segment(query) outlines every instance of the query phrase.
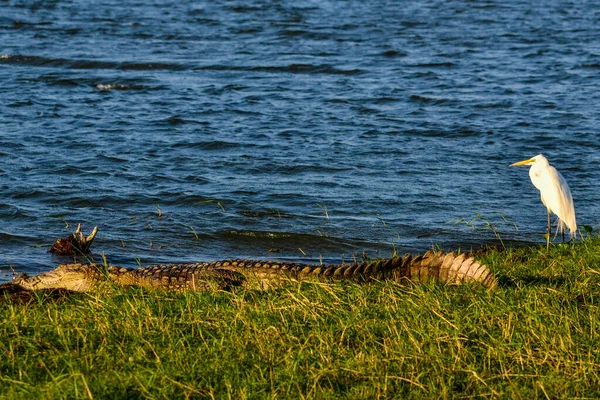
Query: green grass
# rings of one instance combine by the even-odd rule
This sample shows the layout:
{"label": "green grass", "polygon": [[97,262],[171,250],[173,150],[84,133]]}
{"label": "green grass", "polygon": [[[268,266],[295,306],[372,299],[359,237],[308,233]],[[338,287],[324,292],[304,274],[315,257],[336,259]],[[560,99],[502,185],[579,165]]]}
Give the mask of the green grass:
{"label": "green grass", "polygon": [[458,397],[527,398],[599,398],[600,394],[600,239],[590,239],[580,244],[555,245],[547,256],[544,247],[490,252],[481,257],[500,278],[500,286],[492,292],[478,286],[403,285],[392,282],[367,284],[343,283],[296,283],[271,291],[244,291],[172,294],[107,286],[95,293],[83,294],[52,302],[41,296],[27,306],[0,302],[0,398],[158,398],[162,399],[185,398],[344,398],[453,398]]}

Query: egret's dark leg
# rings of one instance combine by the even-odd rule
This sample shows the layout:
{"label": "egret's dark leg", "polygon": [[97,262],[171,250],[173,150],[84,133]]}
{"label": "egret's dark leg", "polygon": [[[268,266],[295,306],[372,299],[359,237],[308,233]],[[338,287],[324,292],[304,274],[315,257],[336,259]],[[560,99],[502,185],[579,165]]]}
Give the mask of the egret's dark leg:
{"label": "egret's dark leg", "polygon": [[547,251],[549,251],[550,238],[551,232],[551,215],[550,210],[546,210],[548,211],[548,224],[547,241]]}

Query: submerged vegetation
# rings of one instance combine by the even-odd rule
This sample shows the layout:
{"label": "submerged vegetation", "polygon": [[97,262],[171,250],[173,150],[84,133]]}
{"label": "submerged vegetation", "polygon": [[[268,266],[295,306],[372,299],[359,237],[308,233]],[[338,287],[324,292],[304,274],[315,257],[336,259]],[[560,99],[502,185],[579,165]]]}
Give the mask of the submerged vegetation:
{"label": "submerged vegetation", "polygon": [[544,246],[484,252],[480,257],[500,279],[500,285],[492,291],[479,286],[402,285],[394,282],[359,284],[350,282],[322,283],[301,282],[270,291],[235,290],[177,294],[105,285],[97,291],[56,299],[41,293],[25,305],[1,302],[0,349],[0,398],[379,398],[508,397],[525,398],[600,397],[600,239],[594,237],[575,244],[554,245],[548,254]]}

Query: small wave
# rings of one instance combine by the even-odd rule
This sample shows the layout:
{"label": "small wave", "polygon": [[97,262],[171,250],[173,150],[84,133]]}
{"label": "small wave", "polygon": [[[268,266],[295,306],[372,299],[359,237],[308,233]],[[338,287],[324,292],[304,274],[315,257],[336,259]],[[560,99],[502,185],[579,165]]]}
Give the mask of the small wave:
{"label": "small wave", "polygon": [[0,231],[0,241],[4,244],[21,244],[30,243],[38,239],[32,236],[25,235],[5,232]]}
{"label": "small wave", "polygon": [[393,50],[389,50],[380,54],[381,56],[391,58],[401,57],[405,57],[408,56],[408,53],[400,51]]}
{"label": "small wave", "polygon": [[522,121],[516,121],[514,124],[514,126],[519,127],[527,127],[531,126],[530,122],[521,120]]}
{"label": "small wave", "polygon": [[108,160],[113,162],[124,163],[128,162],[130,160],[123,158],[119,158],[121,157],[107,155],[99,153],[97,155],[96,153],[96,158]]}
{"label": "small wave", "polygon": [[282,35],[293,37],[298,36],[302,36],[307,34],[308,33],[306,30],[296,29],[287,29],[282,32],[284,34]]}
{"label": "small wave", "polygon": [[53,23],[49,21],[33,22],[18,20],[13,20],[12,23],[12,28],[15,29],[20,29],[24,27],[49,26],[54,24]]}
{"label": "small wave", "polygon": [[513,106],[513,105],[512,101],[508,100],[507,101],[497,102],[484,103],[476,104],[472,107],[482,109],[490,109],[505,108],[509,108]]}
{"label": "small wave", "polygon": [[289,66],[281,68],[282,67],[262,67],[268,70],[273,69],[277,71],[286,72],[296,73],[315,74],[356,75],[361,73],[362,71],[358,69],[344,70],[346,69],[339,69],[326,64],[317,65],[305,64],[290,64]]}
{"label": "small wave", "polygon": [[242,91],[249,88],[248,86],[237,84],[226,84],[226,85],[218,87],[214,86],[207,87],[203,92],[209,95],[221,95],[225,93]]}
{"label": "small wave", "polygon": [[376,104],[381,104],[394,103],[399,101],[400,100],[399,98],[391,97],[381,97],[373,99],[373,102]]}
{"label": "small wave", "polygon": [[162,86],[154,86],[142,84],[143,80],[138,78],[134,79],[126,79],[115,82],[108,81],[102,78],[90,77],[65,77],[63,73],[59,74],[55,73],[50,73],[48,74],[40,75],[39,77],[31,79],[33,81],[60,86],[90,86],[95,88],[100,91],[105,91],[118,90],[125,91],[129,90],[134,91],[155,90],[162,89]]}
{"label": "small wave", "polygon": [[254,35],[263,32],[264,28],[259,26],[255,26],[257,27],[244,27],[232,28],[231,27],[230,32],[237,34],[241,34]]}
{"label": "small wave", "polygon": [[256,238],[276,239],[287,238],[298,235],[293,233],[284,232],[262,231],[238,230],[229,230],[226,234],[237,236],[244,236]]}
{"label": "small wave", "polygon": [[263,7],[257,6],[237,5],[226,7],[230,10],[237,13],[248,13],[252,12],[261,11],[263,10]]}
{"label": "small wave", "polygon": [[23,101],[18,101],[10,104],[7,106],[16,108],[18,107],[31,106],[35,104],[30,100],[25,100]]}
{"label": "small wave", "polygon": [[73,79],[60,77],[55,74],[46,74],[32,80],[52,84],[58,86],[74,87],[80,85],[80,83],[77,79]]}
{"label": "small wave", "polygon": [[429,103],[430,102],[434,104],[443,104],[450,101],[449,99],[441,98],[428,97],[419,95],[413,95],[410,95],[410,99],[414,101]]}
{"label": "small wave", "polygon": [[454,63],[450,62],[441,62],[437,63],[434,62],[430,63],[426,63],[410,64],[406,65],[407,67],[426,68],[451,68],[456,66]]}
{"label": "small wave", "polygon": [[342,69],[326,64],[313,65],[311,64],[292,64],[285,66],[245,66],[211,65],[196,67],[184,64],[172,63],[150,62],[116,62],[96,60],[74,60],[59,58],[55,59],[37,56],[17,55],[4,54],[0,56],[0,64],[8,64],[34,66],[52,67],[74,69],[107,69],[143,71],[162,70],[174,71],[191,70],[240,71],[246,71],[303,74],[322,74],[345,75],[354,75],[361,74],[363,71],[359,69]]}
{"label": "small wave", "polygon": [[189,69],[189,67],[185,65],[180,64],[166,63],[154,63],[150,62],[140,63],[135,63],[126,62],[119,64],[118,69],[125,70],[162,70],[179,71]]}
{"label": "small wave", "polygon": [[355,170],[355,167],[336,166],[330,163],[318,165],[312,164],[289,164],[283,165],[271,163],[266,163],[259,168],[255,169],[255,173],[265,173],[269,174],[278,173],[284,175],[293,175],[317,173],[334,173]]}
{"label": "small wave", "polygon": [[340,98],[329,98],[331,99],[326,99],[325,102],[335,104],[350,104],[350,101],[346,100],[348,99]]}
{"label": "small wave", "polygon": [[187,121],[177,116],[172,116],[168,118],[167,118],[165,122],[166,122],[170,125],[176,125],[185,124]]}
{"label": "small wave", "polygon": [[0,64],[9,64],[33,66],[56,67],[61,67],[77,69],[112,69],[119,65],[118,63],[86,60],[73,60],[58,58],[55,59],[38,56],[32,56],[17,54],[14,55],[4,54],[0,56]]}
{"label": "small wave", "polygon": [[480,136],[483,132],[479,131],[466,127],[458,127],[458,128],[451,130],[420,129],[408,129],[404,131],[405,134],[426,137],[444,137],[448,138],[453,137]]}
{"label": "small wave", "polygon": [[21,222],[26,221],[37,221],[37,216],[33,210],[16,206],[10,205],[0,205],[0,215],[3,221],[13,220],[17,220]]}
{"label": "small wave", "polygon": [[14,199],[30,199],[44,197],[49,194],[47,192],[35,189],[29,189],[31,190],[27,190],[20,192],[16,193],[11,197]]}
{"label": "small wave", "polygon": [[[321,41],[327,41],[332,39],[332,32],[326,31],[318,32],[320,31],[311,31],[300,29],[285,29],[279,32],[282,37],[286,38],[290,38],[301,37],[304,39],[314,40]],[[342,37],[338,37],[337,40],[344,40],[340,38]]]}
{"label": "small wave", "polygon": [[220,141],[208,141],[204,142],[182,142],[176,143],[171,147],[176,148],[181,148],[181,147],[198,149],[207,150],[220,150],[237,148],[242,147],[240,143]]}
{"label": "small wave", "polygon": [[65,197],[61,199],[61,207],[77,207],[75,208],[88,207],[98,209],[98,210],[106,208],[120,208],[138,200],[137,198],[133,200],[123,196],[116,195],[112,196],[108,194],[106,195],[97,195],[91,196],[88,194],[86,195],[90,197],[82,197],[85,195],[73,195],[69,197]]}
{"label": "small wave", "polygon": [[131,90],[132,88],[131,86],[123,84],[119,84],[117,83],[115,84],[97,84],[96,87],[99,91],[122,90]]}
{"label": "small wave", "polygon": [[277,73],[308,74],[322,74],[345,75],[354,75],[361,74],[363,71],[359,69],[352,69],[348,70],[344,69],[340,69],[327,64],[314,65],[310,64],[291,64],[286,66],[235,66],[215,65],[211,65],[194,68],[194,70],[236,71],[268,72]]}
{"label": "small wave", "polygon": [[[270,208],[269,209],[249,210],[238,211],[237,214],[246,217],[250,218],[263,219],[268,219],[275,218],[280,219],[284,218],[289,219],[293,219],[296,217],[283,211]],[[240,194],[238,190],[236,194]]]}
{"label": "small wave", "polygon": [[74,69],[107,69],[130,70],[170,70],[175,71],[189,69],[190,67],[182,64],[151,62],[117,62],[97,60],[75,60],[60,58],[50,58],[38,56],[31,56],[18,54],[12,55],[3,53],[0,57],[0,64],[8,64],[34,66],[51,67]]}
{"label": "small wave", "polygon": [[53,172],[58,174],[69,175],[74,174],[74,175],[87,173],[88,172],[78,167],[71,165],[67,165],[60,167]]}
{"label": "small wave", "polygon": [[187,182],[192,182],[195,184],[206,184],[210,183],[210,180],[207,179],[199,176],[193,175],[188,175],[184,177],[183,176],[182,181]]}

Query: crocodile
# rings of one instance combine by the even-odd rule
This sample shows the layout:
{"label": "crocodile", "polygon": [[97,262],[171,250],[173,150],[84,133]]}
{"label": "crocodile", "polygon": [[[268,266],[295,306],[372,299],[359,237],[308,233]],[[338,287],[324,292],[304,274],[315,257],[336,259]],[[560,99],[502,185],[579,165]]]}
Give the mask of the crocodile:
{"label": "crocodile", "polygon": [[267,260],[233,260],[206,262],[190,264],[156,265],[136,269],[94,264],[62,264],[53,270],[33,276],[21,275],[11,283],[26,290],[51,289],[67,289],[73,291],[89,291],[101,281],[110,281],[121,286],[137,286],[174,291],[192,290],[196,291],[214,288],[221,289],[237,286],[252,288],[267,288],[282,282],[311,280],[332,281],[345,279],[363,282],[382,280],[405,281],[425,283],[432,282],[453,285],[472,282],[491,288],[497,286],[497,280],[486,265],[476,261],[474,257],[465,252],[460,254],[429,251],[422,255],[414,257],[409,254],[370,261],[324,265],[315,265]]}

